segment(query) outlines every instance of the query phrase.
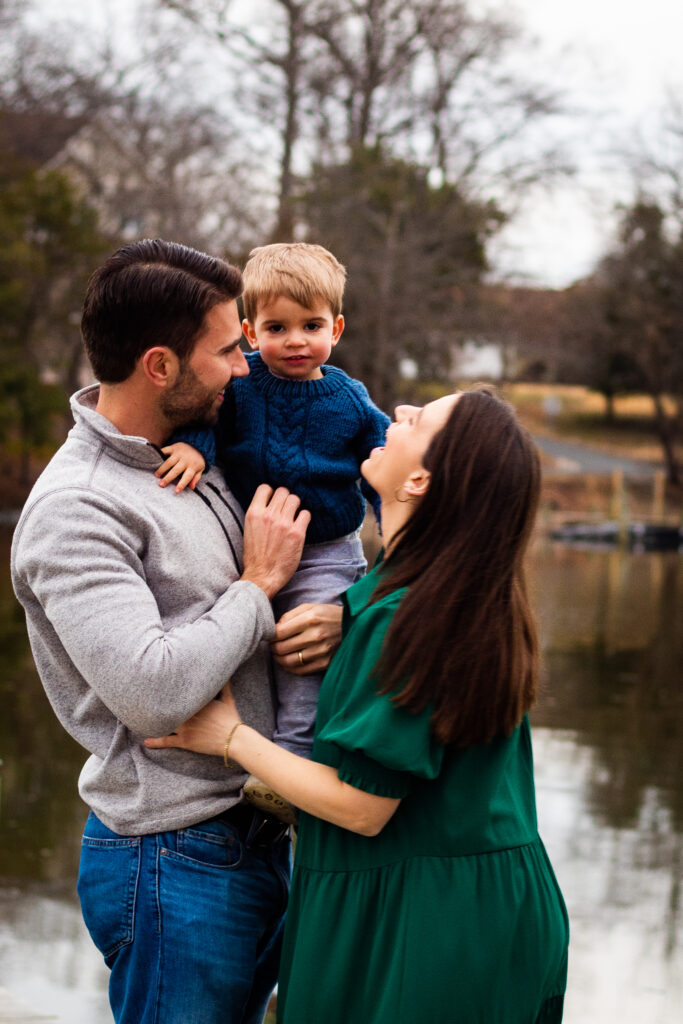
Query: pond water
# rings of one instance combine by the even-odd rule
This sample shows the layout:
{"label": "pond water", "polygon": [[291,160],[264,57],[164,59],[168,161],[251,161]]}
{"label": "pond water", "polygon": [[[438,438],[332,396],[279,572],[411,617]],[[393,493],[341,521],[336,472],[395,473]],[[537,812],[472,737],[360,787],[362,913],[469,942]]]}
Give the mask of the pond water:
{"label": "pond water", "polygon": [[[683,555],[573,550],[538,539],[532,552],[530,582],[538,613],[543,653],[543,694],[533,718],[540,827],[568,904],[572,927],[570,977],[565,1016],[566,1024],[678,1024],[683,1018],[683,640]],[[5,567],[0,583],[0,634],[3,656],[0,733],[0,984],[42,1011],[57,1013],[65,1024],[109,1024],[107,974],[82,925],[74,890],[81,830],[87,813],[75,790],[83,753],[58,725],[37,680],[25,635],[22,610],[14,603],[7,571],[10,531],[0,528],[0,556]]]}

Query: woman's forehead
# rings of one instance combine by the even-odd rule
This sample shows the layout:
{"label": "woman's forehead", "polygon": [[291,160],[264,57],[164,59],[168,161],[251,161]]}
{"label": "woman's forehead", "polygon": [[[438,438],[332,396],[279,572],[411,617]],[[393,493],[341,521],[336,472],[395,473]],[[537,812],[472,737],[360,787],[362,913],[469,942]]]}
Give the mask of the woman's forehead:
{"label": "woman's forehead", "polygon": [[453,408],[460,396],[460,392],[444,396],[429,403],[421,409],[421,422],[433,425],[436,423],[445,423]]}

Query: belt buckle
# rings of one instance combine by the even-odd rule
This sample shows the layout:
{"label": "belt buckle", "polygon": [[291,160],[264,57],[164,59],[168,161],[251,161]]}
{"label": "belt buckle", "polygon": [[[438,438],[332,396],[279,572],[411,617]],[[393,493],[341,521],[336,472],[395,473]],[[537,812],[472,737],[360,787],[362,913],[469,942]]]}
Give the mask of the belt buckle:
{"label": "belt buckle", "polygon": [[[261,812],[257,812],[260,816],[261,821],[257,821],[255,814],[246,843],[256,846],[264,847],[273,845],[283,839],[287,832],[289,827],[286,823],[280,822],[276,819],[268,817]],[[256,841],[261,837],[261,842]]]}

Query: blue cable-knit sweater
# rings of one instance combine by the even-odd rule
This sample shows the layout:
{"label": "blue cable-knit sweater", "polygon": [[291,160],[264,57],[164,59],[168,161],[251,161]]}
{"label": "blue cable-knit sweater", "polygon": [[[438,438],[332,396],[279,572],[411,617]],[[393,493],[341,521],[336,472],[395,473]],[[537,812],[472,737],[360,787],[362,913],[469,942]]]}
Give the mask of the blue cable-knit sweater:
{"label": "blue cable-knit sweater", "polygon": [[379,496],[362,480],[359,487],[360,465],[373,448],[383,444],[390,419],[372,402],[365,386],[338,368],[324,364],[320,380],[296,381],[274,377],[257,352],[247,354],[250,372],[246,378],[235,378],[227,392],[214,431],[185,429],[173,434],[172,441],[185,441],[199,450],[209,465],[216,461],[223,467],[229,488],[246,510],[259,483],[286,487],[296,494],[312,517],[307,533],[307,544],[337,539],[358,529],[364,517],[364,493],[378,514]]}

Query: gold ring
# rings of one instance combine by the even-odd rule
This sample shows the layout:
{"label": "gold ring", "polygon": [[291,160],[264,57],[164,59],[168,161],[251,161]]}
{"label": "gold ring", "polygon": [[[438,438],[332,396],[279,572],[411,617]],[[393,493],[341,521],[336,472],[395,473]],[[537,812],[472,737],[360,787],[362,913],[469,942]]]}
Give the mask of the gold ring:
{"label": "gold ring", "polygon": [[299,663],[302,667],[304,665],[304,661],[303,654],[301,650],[297,651]]}

